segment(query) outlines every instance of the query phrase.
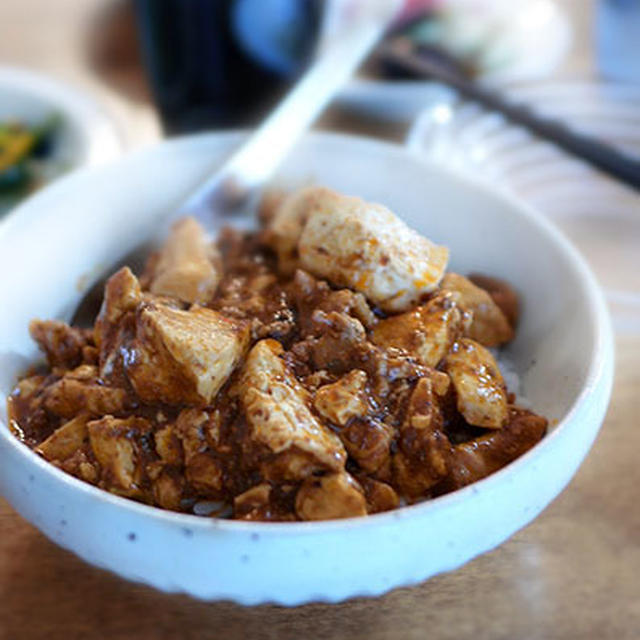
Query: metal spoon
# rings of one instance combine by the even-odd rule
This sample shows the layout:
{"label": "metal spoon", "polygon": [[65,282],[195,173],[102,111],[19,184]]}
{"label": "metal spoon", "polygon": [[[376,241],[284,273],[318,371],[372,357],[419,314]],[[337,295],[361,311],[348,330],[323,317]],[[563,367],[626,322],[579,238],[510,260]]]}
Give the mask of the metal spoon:
{"label": "metal spoon", "polygon": [[[337,0],[327,14],[332,22],[332,29],[323,29],[317,59],[279,105],[253,134],[212,177],[202,184],[177,208],[165,212],[158,221],[159,228],[165,228],[176,219],[188,215],[196,217],[206,230],[212,229],[214,217],[235,213],[267,183],[296,142],[339,89],[343,86],[382,35],[401,4],[401,0]],[[125,264],[139,264],[142,253],[148,252],[148,243],[143,245],[109,268],[106,274],[89,289],[80,302],[70,322],[78,326],[90,326],[93,322],[101,300],[106,277]]]}

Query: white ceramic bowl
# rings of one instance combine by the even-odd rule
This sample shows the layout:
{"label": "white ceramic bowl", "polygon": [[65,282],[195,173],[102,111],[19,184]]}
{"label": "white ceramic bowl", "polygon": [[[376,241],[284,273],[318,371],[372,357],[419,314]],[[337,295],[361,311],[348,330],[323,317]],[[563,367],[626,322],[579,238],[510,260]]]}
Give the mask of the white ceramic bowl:
{"label": "white ceramic bowl", "polygon": [[[463,272],[477,270],[506,277],[522,292],[524,313],[518,336],[509,349],[532,405],[555,424],[550,434],[531,451],[493,476],[464,489],[429,502],[366,518],[314,523],[251,523],[202,518],[163,511],[108,494],[57,470],[21,444],[0,423],[0,489],[16,510],[54,541],[93,564],[166,591],[185,592],[204,599],[229,599],[246,604],[272,602],[294,605],[316,600],[337,601],[357,595],[377,595],[395,587],[419,582],[439,572],[451,570],[499,544],[530,521],[564,488],[587,452],[601,423],[611,391],[613,356],[611,329],[601,295],[588,268],[567,241],[548,223],[523,206],[429,164],[421,163],[398,146],[347,136],[324,134],[310,136],[300,145],[282,171],[285,181],[292,185],[312,179],[340,190],[387,204],[413,226],[452,249],[452,267]],[[34,197],[0,227],[0,295],[6,312],[0,314],[0,393],[6,396],[25,367],[38,356],[26,329],[33,316],[67,318],[82,294],[76,285],[82,276],[121,257],[152,230],[155,213],[177,201],[241,140],[236,133],[182,139],[131,155],[108,167],[71,176]]]}

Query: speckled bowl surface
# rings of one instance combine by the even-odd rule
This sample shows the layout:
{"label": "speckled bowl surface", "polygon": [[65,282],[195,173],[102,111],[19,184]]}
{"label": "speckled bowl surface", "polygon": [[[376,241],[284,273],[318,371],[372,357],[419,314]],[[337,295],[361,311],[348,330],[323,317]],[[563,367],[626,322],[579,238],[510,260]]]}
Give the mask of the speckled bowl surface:
{"label": "speckled bowl surface", "polygon": [[[341,135],[317,134],[306,137],[282,169],[280,182],[294,187],[312,180],[345,192],[384,203],[421,232],[452,250],[451,268],[462,272],[481,271],[508,278],[523,295],[523,317],[517,338],[508,350],[532,406],[554,423],[547,437],[523,457],[481,482],[432,501],[365,518],[313,523],[251,523],[212,519],[166,512],[111,495],[60,472],[17,441],[8,431],[4,406],[0,412],[0,490],[15,509],[51,539],[93,564],[165,591],[184,592],[203,599],[228,599],[245,604],[271,602],[292,605],[313,601],[338,601],[354,596],[375,595],[455,569],[475,556],[497,546],[534,518],[566,486],[590,447],[601,424],[610,396],[613,366],[612,337],[607,313],[594,277],[570,244],[547,222],[518,203],[416,158],[394,145]],[[175,140],[126,157],[114,165],[72,175],[35,196],[0,226],[0,292],[4,312],[0,316],[0,392],[6,397],[19,375],[39,356],[26,331],[31,317],[69,318],[91,277],[124,255],[153,230],[155,213],[177,202],[239,143],[241,134],[215,134]]]}

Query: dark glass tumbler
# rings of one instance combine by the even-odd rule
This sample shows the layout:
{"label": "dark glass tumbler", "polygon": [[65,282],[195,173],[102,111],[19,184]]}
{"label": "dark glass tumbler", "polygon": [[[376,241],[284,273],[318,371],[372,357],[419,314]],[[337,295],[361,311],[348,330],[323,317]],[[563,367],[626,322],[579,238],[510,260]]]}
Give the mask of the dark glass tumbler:
{"label": "dark glass tumbler", "polygon": [[154,95],[166,132],[170,134],[199,130],[253,125],[273,106],[308,63],[315,49],[321,16],[321,0],[134,0],[142,52]]}

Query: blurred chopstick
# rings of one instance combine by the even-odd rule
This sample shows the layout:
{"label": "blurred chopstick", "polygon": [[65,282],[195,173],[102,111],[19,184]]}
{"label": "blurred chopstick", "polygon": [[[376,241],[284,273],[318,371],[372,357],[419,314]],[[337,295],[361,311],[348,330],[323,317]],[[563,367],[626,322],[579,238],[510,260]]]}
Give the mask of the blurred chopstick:
{"label": "blurred chopstick", "polygon": [[441,82],[454,89],[462,96],[478,103],[490,110],[499,112],[511,121],[527,129],[539,137],[552,142],[566,151],[588,162],[595,167],[640,192],[640,161],[633,158],[591,137],[574,132],[561,122],[538,116],[525,106],[512,103],[498,93],[485,88],[468,76],[457,62],[440,51],[430,53],[417,47],[407,37],[397,36],[382,44],[377,51],[378,59],[388,67],[417,78],[428,78]]}

